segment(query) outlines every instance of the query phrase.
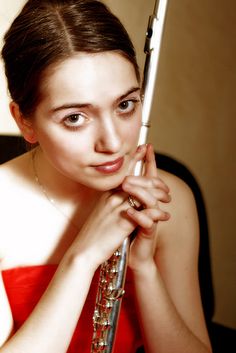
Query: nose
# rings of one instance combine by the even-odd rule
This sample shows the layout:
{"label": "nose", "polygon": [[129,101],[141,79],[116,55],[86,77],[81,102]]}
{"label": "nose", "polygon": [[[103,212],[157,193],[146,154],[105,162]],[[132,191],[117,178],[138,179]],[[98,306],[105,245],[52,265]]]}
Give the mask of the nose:
{"label": "nose", "polygon": [[111,117],[107,117],[101,121],[100,122],[98,127],[97,128],[97,137],[95,145],[95,149],[97,152],[108,153],[115,153],[119,152],[120,149],[122,144],[122,140],[120,135],[119,130],[113,118]]}

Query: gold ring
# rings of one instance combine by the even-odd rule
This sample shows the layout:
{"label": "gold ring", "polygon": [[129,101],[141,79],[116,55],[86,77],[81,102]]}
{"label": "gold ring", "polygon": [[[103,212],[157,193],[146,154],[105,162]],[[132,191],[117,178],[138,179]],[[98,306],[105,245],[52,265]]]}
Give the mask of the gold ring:
{"label": "gold ring", "polygon": [[131,207],[137,210],[139,209],[139,205],[138,205],[136,200],[131,196],[129,194],[128,198],[128,202]]}

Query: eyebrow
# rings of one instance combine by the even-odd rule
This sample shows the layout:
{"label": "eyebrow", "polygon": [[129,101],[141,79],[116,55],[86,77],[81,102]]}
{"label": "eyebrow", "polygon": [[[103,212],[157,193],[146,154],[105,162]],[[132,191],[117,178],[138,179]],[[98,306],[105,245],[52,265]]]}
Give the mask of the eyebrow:
{"label": "eyebrow", "polygon": [[[55,112],[66,109],[73,108],[79,108],[90,107],[94,105],[90,103],[68,103],[57,107],[50,109],[51,112]],[[137,87],[133,87],[130,89],[125,93],[116,99],[114,103],[116,104],[131,94],[140,91],[140,87],[138,85]]]}

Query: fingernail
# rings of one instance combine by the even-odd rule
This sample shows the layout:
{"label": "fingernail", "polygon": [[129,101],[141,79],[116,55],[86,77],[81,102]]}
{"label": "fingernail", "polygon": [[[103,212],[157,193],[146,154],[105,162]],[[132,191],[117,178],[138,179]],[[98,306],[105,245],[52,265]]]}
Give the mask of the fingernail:
{"label": "fingernail", "polygon": [[144,145],[139,145],[137,149],[137,153],[138,152],[142,151]]}
{"label": "fingernail", "polygon": [[170,213],[166,212],[165,213],[165,214],[167,221],[170,217]]}

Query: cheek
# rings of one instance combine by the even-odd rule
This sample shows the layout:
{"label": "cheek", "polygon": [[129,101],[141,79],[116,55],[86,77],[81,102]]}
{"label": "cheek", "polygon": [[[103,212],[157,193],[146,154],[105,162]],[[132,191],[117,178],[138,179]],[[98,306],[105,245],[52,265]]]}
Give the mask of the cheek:
{"label": "cheek", "polygon": [[129,144],[134,146],[136,148],[138,143],[141,126],[141,114],[138,119],[136,119],[134,123],[128,128],[127,127],[125,131],[126,137],[125,135],[126,141],[129,141]]}
{"label": "cheek", "polygon": [[38,141],[43,151],[45,156],[50,160],[52,164],[60,166],[65,166],[69,163],[74,160],[81,160],[82,164],[83,157],[88,153],[88,147],[89,143],[87,138],[83,138],[82,136],[79,136],[75,133],[69,133],[65,131],[54,129],[51,132],[49,128],[47,131],[38,131]]}
{"label": "cheek", "polygon": [[73,138],[67,140],[64,138],[60,140],[50,140],[52,139],[47,140],[45,139],[41,145],[44,155],[50,164],[60,173],[71,180],[75,180],[74,177],[76,175],[80,175],[80,170],[84,169],[88,162],[85,158],[88,158],[88,152],[83,148],[83,144],[75,141],[75,138],[73,142]]}

